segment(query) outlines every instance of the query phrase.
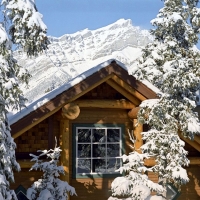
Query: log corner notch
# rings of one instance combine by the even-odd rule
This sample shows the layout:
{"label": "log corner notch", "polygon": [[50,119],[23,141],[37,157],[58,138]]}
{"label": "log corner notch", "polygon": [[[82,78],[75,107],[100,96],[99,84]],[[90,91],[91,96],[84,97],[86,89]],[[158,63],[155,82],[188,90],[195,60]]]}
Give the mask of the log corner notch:
{"label": "log corner notch", "polygon": [[62,117],[67,119],[72,120],[76,119],[79,115],[80,113],[80,109],[78,105],[74,103],[70,103],[66,104],[66,105],[62,107]]}
{"label": "log corner notch", "polygon": [[137,116],[140,109],[140,107],[136,107],[132,109],[128,112],[128,114],[129,118],[133,119],[137,119]]}

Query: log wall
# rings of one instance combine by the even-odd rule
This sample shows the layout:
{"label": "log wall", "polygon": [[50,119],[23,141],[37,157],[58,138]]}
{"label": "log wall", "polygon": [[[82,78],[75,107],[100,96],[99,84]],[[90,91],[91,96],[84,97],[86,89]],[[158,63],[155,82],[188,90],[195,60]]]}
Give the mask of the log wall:
{"label": "log wall", "polygon": [[[89,109],[84,108],[86,109],[82,109],[78,118],[72,121],[70,121],[70,130],[72,130],[72,127],[73,123],[78,123],[109,124],[125,124],[125,133],[126,149],[126,153],[128,153],[132,149],[128,146],[130,145],[128,133],[128,129],[131,130],[133,129],[133,124],[130,120],[127,115],[127,111],[126,110],[118,109]],[[92,200],[106,200],[110,195],[109,191],[113,178],[82,178],[76,179],[72,177],[72,173],[70,173],[70,177],[69,177],[71,185],[76,188],[76,193],[77,191],[78,197],[74,196],[69,199],[73,200],[83,199]],[[72,172],[72,150],[70,153],[70,172]],[[71,131],[70,136],[70,141],[73,141],[72,140],[72,135],[73,133]],[[72,143],[70,142],[70,149],[72,149]]]}
{"label": "log wall", "polygon": [[34,182],[41,178],[41,177],[43,173],[39,171],[29,171],[29,169],[21,169],[21,171],[19,172],[15,172],[14,176],[15,178],[15,183],[11,183],[10,188],[15,190],[20,185],[21,185],[26,189],[28,189],[33,183]]}
{"label": "log wall", "polygon": [[[181,189],[181,193],[177,200],[199,200],[200,198],[200,175],[199,171],[200,165],[194,165],[186,168],[187,170],[188,176],[190,180],[187,184],[182,186]],[[149,173],[148,175],[151,180],[155,182],[158,182],[158,176],[153,173]]]}

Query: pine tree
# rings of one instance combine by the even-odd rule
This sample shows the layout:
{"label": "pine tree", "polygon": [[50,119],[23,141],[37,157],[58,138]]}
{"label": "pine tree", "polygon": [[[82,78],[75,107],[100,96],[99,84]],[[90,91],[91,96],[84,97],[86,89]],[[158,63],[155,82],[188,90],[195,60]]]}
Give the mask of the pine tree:
{"label": "pine tree", "polygon": [[3,11],[5,19],[7,23],[9,35],[12,42],[20,48],[23,48],[25,52],[26,51],[29,56],[36,55],[46,49],[48,44],[49,44],[49,41],[46,35],[47,28],[45,24],[44,24],[42,20],[42,16],[38,11],[35,4],[35,0],[3,0],[1,4],[5,7]]}
{"label": "pine tree", "polygon": [[140,123],[149,125],[149,131],[141,133],[146,143],[142,146],[143,153],[148,153],[156,158],[156,165],[152,167],[152,170],[157,173],[160,179],[163,179],[163,184],[171,183],[180,189],[181,185],[189,181],[186,171],[183,166],[188,165],[187,153],[184,149],[184,142],[179,139],[179,134],[185,137],[193,140],[195,135],[200,133],[200,123],[197,115],[194,111],[196,104],[196,92],[199,88],[200,84],[200,70],[199,66],[200,62],[200,53],[196,46],[198,39],[198,34],[200,31],[200,9],[197,7],[199,0],[164,0],[164,7],[159,12],[156,18],[151,21],[152,25],[156,27],[151,32],[155,39],[151,44],[149,44],[144,48],[142,57],[133,64],[132,73],[139,81],[147,80],[160,90],[157,100],[144,101],[140,106],[141,108],[139,112],[138,119]]}
{"label": "pine tree", "polygon": [[[111,185],[111,189],[112,195],[108,200],[149,200],[154,200],[152,199],[158,200],[162,200],[162,196],[159,196],[155,195],[151,196],[151,192],[157,192],[157,194],[161,194],[164,192],[164,188],[160,185],[151,181],[146,174],[147,173],[151,171],[151,169],[144,166],[144,159],[148,159],[149,157],[148,153],[145,153],[141,154],[136,151],[134,147],[133,146],[134,151],[130,153],[129,154],[128,156],[124,155],[122,156],[123,164],[117,171],[123,176],[115,178]],[[135,141],[135,140],[133,136],[129,133],[130,140],[134,145]]]}
{"label": "pine tree", "polygon": [[[149,180],[147,175],[145,173],[149,171],[149,169],[148,168],[144,166],[144,159],[149,157],[148,156],[147,154],[140,154],[135,151],[131,152],[128,156],[124,155],[122,157],[124,165],[117,170],[118,171],[122,174],[125,174],[121,177],[119,177],[115,178],[111,185],[111,189],[112,195],[108,200],[138,200],[142,200],[150,198],[151,195],[150,195],[152,191],[159,193],[159,194],[163,193],[164,190],[162,186]],[[162,200],[162,196],[154,196],[158,200]]]}
{"label": "pine tree", "polygon": [[4,21],[0,25],[0,200],[7,200],[16,199],[15,192],[9,189],[9,182],[14,181],[13,170],[19,171],[20,167],[15,158],[15,150],[16,146],[10,133],[10,125],[7,117],[8,109],[20,109],[24,104],[25,99],[23,98],[23,94],[19,87],[19,83],[27,83],[30,76],[27,71],[22,68],[13,57],[13,45],[17,45],[19,48],[23,48],[29,55],[36,55],[43,50],[47,48],[48,40],[46,36],[46,28],[42,21],[41,16],[37,11],[33,0],[3,0],[1,5]]}
{"label": "pine tree", "polygon": [[[41,150],[37,151],[42,153],[38,156],[31,154],[29,155],[33,157],[34,158],[30,161],[34,161],[36,162],[32,167],[30,170],[38,170],[38,169],[44,173],[42,177],[42,178],[35,182],[33,184],[27,191],[27,196],[29,200],[43,200],[47,199],[58,200],[64,200],[68,199],[68,192],[70,192],[70,195],[76,195],[75,189],[72,187],[66,182],[59,179],[59,174],[64,174],[64,171],[63,166],[57,166],[58,162],[59,162],[60,152],[61,152],[60,147],[55,147],[54,149],[39,151]],[[46,159],[51,159],[50,161],[46,161],[40,160],[40,158],[45,156],[48,158]]]}

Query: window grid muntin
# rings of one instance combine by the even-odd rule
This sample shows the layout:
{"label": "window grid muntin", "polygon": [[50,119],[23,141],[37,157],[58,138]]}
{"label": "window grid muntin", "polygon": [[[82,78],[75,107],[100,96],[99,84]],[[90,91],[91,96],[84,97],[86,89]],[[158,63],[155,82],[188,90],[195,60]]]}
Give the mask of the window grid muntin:
{"label": "window grid muntin", "polygon": [[[83,126],[85,127],[79,126],[81,127],[76,127],[76,174],[87,174],[89,173],[78,173],[78,160],[90,159],[90,169],[91,169],[89,174],[98,174],[96,172],[92,172],[93,166],[93,160],[96,159],[105,159],[106,163],[105,169],[105,173],[100,173],[103,174],[108,174],[110,173],[108,168],[107,163],[109,160],[110,159],[116,159],[116,161],[119,160],[117,157],[108,157],[107,154],[107,149],[108,149],[107,145],[110,144],[119,144],[119,156],[121,156],[122,142],[121,143],[122,133],[122,128],[120,127],[109,127],[111,126],[105,127],[95,127]],[[91,147],[90,152],[91,150],[90,157],[79,158],[78,155],[78,145],[80,144],[90,144]],[[93,144],[105,144],[106,146],[106,152],[105,157],[93,157]],[[88,129],[91,131],[90,142],[78,142],[78,130],[80,129]],[[92,130],[96,130],[98,129],[105,130],[105,135],[106,139],[104,143],[98,142],[93,142],[92,139],[93,133],[94,131]],[[119,130],[119,141],[117,142],[108,142],[107,131],[109,129],[115,129]],[[121,159],[119,162],[120,167],[122,164]],[[111,172],[114,173],[114,172],[115,171]]]}

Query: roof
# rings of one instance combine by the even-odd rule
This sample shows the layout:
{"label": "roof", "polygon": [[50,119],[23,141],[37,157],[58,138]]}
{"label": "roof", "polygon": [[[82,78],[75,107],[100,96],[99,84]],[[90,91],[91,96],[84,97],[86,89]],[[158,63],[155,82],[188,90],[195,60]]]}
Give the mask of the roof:
{"label": "roof", "polygon": [[[135,92],[139,95],[138,98],[142,101],[139,97],[146,99],[152,99],[157,98],[156,93],[152,90],[142,83],[136,80],[133,76],[128,74],[128,69],[121,63],[117,61],[113,60],[109,60],[79,75],[70,81],[66,83],[60,87],[48,93],[41,98],[31,104],[26,108],[12,116],[9,119],[11,126],[11,133],[14,138],[22,134],[21,133],[26,131],[26,127],[32,127],[43,120],[50,116],[62,108],[65,104],[73,101],[104,82],[113,79],[117,82],[121,88],[125,87],[132,96]],[[120,86],[121,81],[124,84]]]}

